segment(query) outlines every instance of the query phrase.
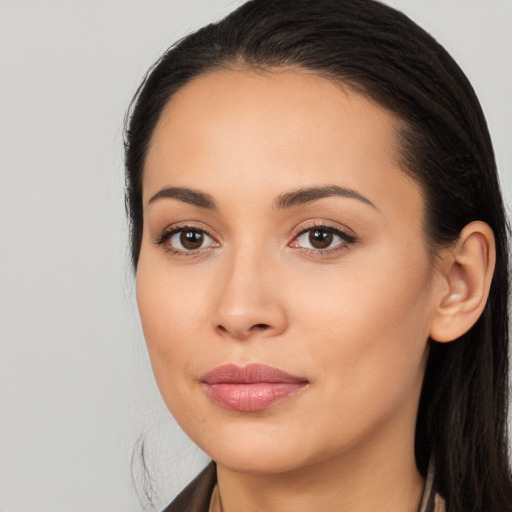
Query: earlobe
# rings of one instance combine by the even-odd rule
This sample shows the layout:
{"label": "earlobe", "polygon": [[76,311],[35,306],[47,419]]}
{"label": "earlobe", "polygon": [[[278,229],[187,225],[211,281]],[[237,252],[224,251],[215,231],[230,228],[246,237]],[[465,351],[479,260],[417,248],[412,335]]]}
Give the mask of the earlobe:
{"label": "earlobe", "polygon": [[483,311],[488,297],[495,265],[495,244],[493,231],[485,222],[475,221],[465,226],[456,242],[441,255],[438,267],[438,291],[430,332],[430,338],[439,342],[450,342],[465,334],[476,322]]}

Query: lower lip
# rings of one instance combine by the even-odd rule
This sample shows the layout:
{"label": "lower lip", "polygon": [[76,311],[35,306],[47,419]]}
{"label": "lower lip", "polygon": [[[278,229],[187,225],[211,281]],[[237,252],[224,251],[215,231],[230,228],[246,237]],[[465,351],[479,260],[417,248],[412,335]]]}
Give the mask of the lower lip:
{"label": "lower lip", "polygon": [[213,384],[203,383],[202,385],[210,399],[222,407],[238,411],[251,412],[265,409],[280,401],[293,396],[303,389],[308,384],[304,382],[290,383],[279,383],[257,382],[255,383],[217,383]]}

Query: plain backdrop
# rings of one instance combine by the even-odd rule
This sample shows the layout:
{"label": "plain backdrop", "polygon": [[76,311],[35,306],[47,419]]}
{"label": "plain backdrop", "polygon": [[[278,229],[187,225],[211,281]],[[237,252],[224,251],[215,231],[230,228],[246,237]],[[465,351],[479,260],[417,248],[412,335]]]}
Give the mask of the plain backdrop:
{"label": "plain backdrop", "polygon": [[[129,264],[123,195],[122,133],[124,112],[146,69],[169,44],[190,31],[225,14],[242,2],[223,0],[0,0],[0,503],[0,512],[89,512],[142,510],[135,493],[144,481],[139,465],[135,463],[135,484],[131,480],[130,464],[133,448],[145,434],[149,468],[158,494],[153,497],[157,508],[171,499],[207,460],[181,433],[161,402],[152,379],[134,301],[133,279]],[[472,81],[488,118],[507,202],[512,204],[512,0],[390,0],[429,31],[451,52]]]}

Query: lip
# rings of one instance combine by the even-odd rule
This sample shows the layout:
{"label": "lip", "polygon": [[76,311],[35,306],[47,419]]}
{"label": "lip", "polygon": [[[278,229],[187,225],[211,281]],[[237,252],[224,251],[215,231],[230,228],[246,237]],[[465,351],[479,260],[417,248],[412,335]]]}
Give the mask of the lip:
{"label": "lip", "polygon": [[249,412],[263,410],[285,399],[295,395],[308,385],[309,381],[302,377],[292,375],[282,370],[262,364],[252,364],[242,367],[232,364],[227,364],[215,368],[202,376],[200,382],[208,397],[217,404],[224,408],[239,411]]}

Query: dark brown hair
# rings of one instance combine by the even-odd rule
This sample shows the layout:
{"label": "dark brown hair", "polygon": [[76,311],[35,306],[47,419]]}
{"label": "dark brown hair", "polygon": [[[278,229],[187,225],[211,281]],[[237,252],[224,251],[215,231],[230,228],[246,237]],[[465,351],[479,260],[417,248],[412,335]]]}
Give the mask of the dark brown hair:
{"label": "dark brown hair", "polygon": [[403,14],[374,0],[254,0],[246,3],[223,20],[205,27],[183,39],[167,51],[146,76],[132,103],[126,134],[126,202],[131,228],[131,250],[133,265],[136,270],[142,235],[142,177],[148,145],[162,110],[174,93],[195,77],[209,70],[237,66],[268,69],[285,66],[304,68],[354,88],[393,112],[405,124],[401,134],[403,169],[422,186],[426,207],[426,233],[433,252],[454,242],[465,225],[476,219],[488,223],[494,231],[497,251],[497,265],[488,301],[482,316],[471,330],[454,342],[445,345],[432,342],[418,413],[415,450],[418,468],[425,474],[430,455],[434,453],[436,464],[436,487],[446,499],[449,512],[496,512],[512,510],[512,483],[509,465],[506,427],[508,391],[508,296],[509,292],[508,231],[491,142],[484,116],[477,98],[465,75],[446,51],[428,34]]}

